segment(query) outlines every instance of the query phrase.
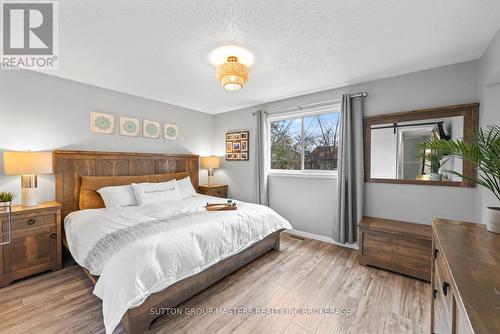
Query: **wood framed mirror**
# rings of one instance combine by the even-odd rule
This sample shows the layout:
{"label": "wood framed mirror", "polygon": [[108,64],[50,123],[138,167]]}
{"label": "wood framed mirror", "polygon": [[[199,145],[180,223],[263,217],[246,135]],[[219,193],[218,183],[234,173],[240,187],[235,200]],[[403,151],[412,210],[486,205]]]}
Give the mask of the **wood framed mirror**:
{"label": "wood framed mirror", "polygon": [[439,152],[423,151],[418,145],[424,142],[436,139],[470,139],[474,132],[478,127],[478,115],[479,103],[467,104],[379,115],[364,118],[364,168],[365,182],[430,185],[464,187],[475,187],[474,183],[445,171],[453,170],[461,173],[465,176],[471,177],[475,176],[476,171],[471,163],[452,156],[440,155]]}

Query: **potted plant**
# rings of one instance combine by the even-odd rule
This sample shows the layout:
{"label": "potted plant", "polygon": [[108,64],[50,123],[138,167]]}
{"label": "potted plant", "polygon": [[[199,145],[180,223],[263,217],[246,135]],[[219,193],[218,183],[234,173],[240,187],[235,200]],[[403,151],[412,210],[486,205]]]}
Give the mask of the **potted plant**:
{"label": "potted plant", "polygon": [[10,192],[0,192],[0,207],[2,207],[11,206],[12,204],[13,199],[15,198],[15,194],[14,194]]}
{"label": "potted plant", "polygon": [[[468,177],[459,172],[451,170],[446,170],[446,172],[462,177],[464,179],[469,180],[491,191],[496,198],[500,201],[500,126],[496,125],[489,125],[484,129],[480,129],[472,135],[472,139],[467,141],[461,140],[436,140],[427,142],[422,145],[423,148],[428,149],[437,150],[449,155],[458,157],[464,160],[469,161],[477,168],[479,174],[475,177]],[[488,207],[488,216],[486,224],[488,231],[500,234],[500,207]]]}
{"label": "potted plant", "polygon": [[9,214],[9,222],[11,218],[10,215],[12,211],[12,202],[16,195],[10,192],[0,192],[0,212],[8,212]]}
{"label": "potted plant", "polygon": [[442,174],[439,173],[441,167],[445,164],[447,160],[442,161],[444,160],[443,159],[444,154],[443,154],[438,150],[432,149],[434,150],[428,150],[431,152],[425,152],[423,155],[424,160],[426,163],[424,164],[430,168],[430,179],[433,180],[438,181],[442,180]]}

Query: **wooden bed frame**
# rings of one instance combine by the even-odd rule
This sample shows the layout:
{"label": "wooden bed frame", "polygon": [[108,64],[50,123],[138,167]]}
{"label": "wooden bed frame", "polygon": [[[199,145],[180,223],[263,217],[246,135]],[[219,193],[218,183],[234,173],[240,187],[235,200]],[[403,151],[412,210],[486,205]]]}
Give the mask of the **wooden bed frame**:
{"label": "wooden bed frame", "polygon": [[[71,212],[79,210],[81,206],[88,207],[94,207],[101,205],[102,201],[96,198],[93,189],[88,183],[95,185],[94,178],[99,180],[101,186],[108,181],[110,185],[116,185],[120,181],[120,177],[128,182],[133,177],[147,178],[156,176],[168,179],[182,175],[189,175],[195,188],[198,189],[199,175],[199,155],[184,155],[83,151],[55,151],[54,156],[54,166],[56,178],[56,200],[62,204],[62,219]],[[121,320],[122,324],[127,334],[143,333],[148,331],[153,321],[161,315],[161,310],[174,307],[212,285],[272,249],[279,249],[281,230],[275,232],[237,254],[223,260],[201,272],[175,283],[164,290],[150,295],[143,304],[128,310]],[[81,267],[95,285],[98,280],[98,276],[92,276],[86,269]],[[82,203],[82,197],[89,195],[90,203],[87,197]],[[85,183],[82,189],[82,177]],[[65,238],[64,242],[67,247]]]}

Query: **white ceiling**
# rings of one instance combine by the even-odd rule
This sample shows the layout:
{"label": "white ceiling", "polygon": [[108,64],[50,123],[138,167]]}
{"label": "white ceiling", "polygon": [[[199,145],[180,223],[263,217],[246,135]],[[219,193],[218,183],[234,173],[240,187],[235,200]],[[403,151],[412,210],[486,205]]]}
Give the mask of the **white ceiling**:
{"label": "white ceiling", "polygon": [[[60,45],[59,70],[46,73],[93,85],[211,113],[217,113],[307,93],[479,58],[485,48],[500,26],[500,0],[327,0],[323,1],[249,0],[243,1],[149,0],[65,0],[60,2]],[[247,85],[241,91],[231,92],[223,90],[215,79],[215,69],[208,59],[213,48],[228,44],[239,45],[253,52],[255,58]]]}

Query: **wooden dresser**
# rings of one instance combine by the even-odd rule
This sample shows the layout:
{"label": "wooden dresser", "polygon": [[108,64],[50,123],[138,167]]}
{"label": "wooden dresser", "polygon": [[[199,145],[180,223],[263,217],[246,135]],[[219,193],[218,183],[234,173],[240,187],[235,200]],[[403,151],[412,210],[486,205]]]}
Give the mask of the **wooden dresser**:
{"label": "wooden dresser", "polygon": [[433,257],[432,276],[433,298],[431,318],[431,333],[441,334],[500,333],[500,235],[491,233],[486,230],[484,225],[440,219],[434,219],[432,224],[433,236]]}
{"label": "wooden dresser", "polygon": [[[12,237],[11,242],[0,247],[0,288],[8,285],[15,280],[48,270],[57,270],[61,268],[61,205],[56,202],[45,202],[33,207],[14,206],[12,217]],[[0,220],[1,224],[0,233],[0,240],[3,242],[8,241],[8,214],[4,213],[0,213]]]}
{"label": "wooden dresser", "polygon": [[359,263],[363,265],[369,265],[385,269],[427,281],[431,281],[432,234],[430,225],[425,225],[387,219],[371,217],[363,217],[358,225],[359,231],[358,241],[360,250]]}
{"label": "wooden dresser", "polygon": [[228,196],[228,186],[226,185],[199,185],[199,190],[197,191],[201,194],[218,197],[225,198],[229,197]]}

